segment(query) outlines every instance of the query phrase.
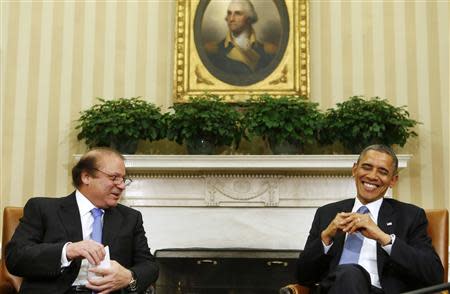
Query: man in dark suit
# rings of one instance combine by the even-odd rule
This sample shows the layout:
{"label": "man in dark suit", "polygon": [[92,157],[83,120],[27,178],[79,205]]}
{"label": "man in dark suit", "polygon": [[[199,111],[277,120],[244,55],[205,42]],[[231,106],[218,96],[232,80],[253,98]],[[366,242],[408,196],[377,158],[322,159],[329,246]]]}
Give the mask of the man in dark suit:
{"label": "man in dark suit", "polygon": [[424,210],[414,205],[387,198],[383,198],[388,188],[394,186],[398,179],[397,169],[398,160],[395,154],[389,147],[382,145],[371,145],[363,150],[352,169],[352,174],[356,182],[357,194],[356,199],[349,199],[326,205],[317,210],[305,247],[298,260],[298,278],[300,284],[308,286],[318,284],[318,293],[399,293],[443,282],[443,266],[432,245],[426,229],[428,224]]}
{"label": "man in dark suit", "polygon": [[[125,177],[125,168],[123,156],[110,148],[98,148],[87,152],[72,169],[72,177],[76,191],[64,198],[32,198],[25,204],[23,217],[6,249],[6,266],[12,274],[24,277],[20,293],[92,293],[93,289],[96,293],[144,292],[158,277],[158,266],[149,250],[140,212],[117,203],[125,188],[131,181]],[[108,246],[110,257],[110,266],[98,266],[107,254],[106,246]]]}

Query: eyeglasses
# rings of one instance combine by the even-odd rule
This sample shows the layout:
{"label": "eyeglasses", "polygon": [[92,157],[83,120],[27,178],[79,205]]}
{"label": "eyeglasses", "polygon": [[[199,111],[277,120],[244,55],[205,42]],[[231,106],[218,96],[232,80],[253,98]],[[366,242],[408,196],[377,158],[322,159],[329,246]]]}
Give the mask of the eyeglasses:
{"label": "eyeglasses", "polygon": [[132,183],[132,179],[131,179],[127,177],[122,177],[110,174],[103,171],[99,169],[95,168],[93,169],[97,171],[98,171],[106,175],[110,180],[114,182],[114,184],[119,185],[123,183],[124,183],[125,187],[126,186],[130,185]]}

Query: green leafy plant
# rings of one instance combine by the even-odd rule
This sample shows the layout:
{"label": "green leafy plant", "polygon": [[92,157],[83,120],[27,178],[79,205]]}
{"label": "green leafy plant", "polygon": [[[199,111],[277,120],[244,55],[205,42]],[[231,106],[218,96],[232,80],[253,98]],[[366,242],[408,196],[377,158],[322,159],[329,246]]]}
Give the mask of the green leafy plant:
{"label": "green leafy plant", "polygon": [[175,112],[168,117],[168,125],[167,138],[181,144],[185,143],[188,144],[193,141],[198,140],[204,140],[216,146],[230,146],[234,144],[237,149],[243,133],[241,125],[241,115],[234,106],[223,101],[223,99],[215,95],[205,95],[201,96],[189,97],[189,103],[177,104],[171,107]]}
{"label": "green leafy plant", "polygon": [[325,126],[320,135],[321,142],[330,144],[338,140],[348,150],[354,153],[359,153],[366,146],[377,143],[381,143],[389,146],[396,145],[404,146],[408,139],[418,135],[413,129],[418,123],[416,120],[410,119],[406,106],[396,107],[390,104],[387,100],[376,97],[365,99],[361,96],[353,96],[346,101],[341,103],[337,103],[336,107],[327,111],[325,117]]}
{"label": "green leafy plant", "polygon": [[254,136],[259,136],[268,141],[271,146],[287,142],[293,144],[299,145],[300,148],[306,144],[313,144],[322,121],[322,115],[318,109],[318,104],[310,101],[304,97],[296,96],[284,96],[276,98],[266,94],[255,98],[248,100],[245,106],[245,116],[244,121],[250,138]]}
{"label": "green leafy plant", "polygon": [[165,137],[166,124],[164,116],[161,114],[160,109],[153,104],[140,99],[140,97],[134,97],[132,98],[122,98],[111,100],[106,100],[102,98],[96,98],[101,102],[94,105],[89,109],[82,111],[76,127],[79,132],[77,136],[77,140],[84,140],[89,147],[100,146],[109,146],[112,144],[128,141],[147,140],[151,141],[158,140]]}

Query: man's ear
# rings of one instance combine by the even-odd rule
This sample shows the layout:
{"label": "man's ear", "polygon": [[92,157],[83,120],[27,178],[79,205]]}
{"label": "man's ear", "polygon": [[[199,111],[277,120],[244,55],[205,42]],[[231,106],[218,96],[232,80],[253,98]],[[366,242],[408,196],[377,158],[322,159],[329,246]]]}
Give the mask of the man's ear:
{"label": "man's ear", "polygon": [[354,163],[352,169],[352,177],[354,177],[356,173],[358,165],[357,163]]}
{"label": "man's ear", "polygon": [[85,185],[89,185],[91,180],[91,176],[87,171],[83,171],[81,174],[81,179],[83,184]]}
{"label": "man's ear", "polygon": [[397,181],[398,183],[398,178],[399,178],[398,174],[396,173],[392,178],[389,185],[391,189],[392,188],[396,185]]}

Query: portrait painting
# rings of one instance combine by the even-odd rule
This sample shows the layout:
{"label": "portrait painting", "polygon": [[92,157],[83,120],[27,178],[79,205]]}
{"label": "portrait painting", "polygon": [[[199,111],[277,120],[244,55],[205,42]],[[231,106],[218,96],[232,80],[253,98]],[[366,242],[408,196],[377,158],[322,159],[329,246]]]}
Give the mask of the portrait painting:
{"label": "portrait painting", "polygon": [[268,76],[279,63],[285,52],[289,35],[289,19],[285,1],[232,0],[204,0],[199,3],[195,14],[194,25],[194,38],[196,47],[200,57],[208,71],[223,82],[233,85],[250,85],[262,80]]}
{"label": "portrait painting", "polygon": [[177,0],[175,32],[174,73],[174,102],[188,102],[190,97],[207,93],[223,97],[226,101],[233,102],[243,101],[255,95],[268,94],[275,96],[290,95],[309,96],[309,47],[308,0]]}

